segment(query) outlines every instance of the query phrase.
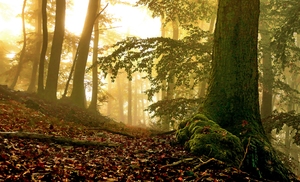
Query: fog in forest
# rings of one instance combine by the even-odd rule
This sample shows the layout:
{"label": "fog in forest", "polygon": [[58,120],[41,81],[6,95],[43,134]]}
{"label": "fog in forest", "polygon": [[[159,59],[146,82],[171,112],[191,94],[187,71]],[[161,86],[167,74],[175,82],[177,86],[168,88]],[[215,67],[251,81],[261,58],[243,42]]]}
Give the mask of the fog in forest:
{"label": "fog in forest", "polygon": [[[124,124],[154,128],[164,130],[171,130],[176,129],[180,121],[184,120],[199,111],[200,105],[205,98],[209,84],[212,65],[212,52],[217,10],[217,0],[207,0],[200,5],[192,4],[180,4],[171,8],[169,4],[157,3],[152,6],[143,4],[144,1],[114,1],[89,2],[82,0],[67,0],[65,5],[64,2],[48,1],[43,10],[43,1],[25,0],[0,0],[0,84],[15,90],[37,93],[50,100],[69,99],[77,106],[95,111]],[[284,5],[272,0],[261,0],[259,24],[258,48],[259,96],[260,113],[263,122],[267,123],[264,129],[272,135],[274,146],[287,155],[287,161],[295,165],[295,173],[300,174],[299,159],[299,146],[294,142],[299,130],[297,117],[300,109],[299,88],[300,32],[299,19],[294,17],[299,17],[292,5]],[[284,118],[283,113],[289,113],[290,119],[283,123],[270,122],[270,116],[275,113],[280,119]]]}

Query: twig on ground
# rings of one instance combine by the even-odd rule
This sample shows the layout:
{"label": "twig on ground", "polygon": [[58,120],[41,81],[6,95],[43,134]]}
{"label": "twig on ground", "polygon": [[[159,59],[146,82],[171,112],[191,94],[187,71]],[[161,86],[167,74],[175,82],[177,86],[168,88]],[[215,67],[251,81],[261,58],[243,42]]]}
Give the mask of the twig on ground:
{"label": "twig on ground", "polygon": [[243,162],[245,159],[248,152],[248,149],[250,145],[251,137],[248,138],[248,143],[245,150],[244,156],[239,165],[238,169],[240,170],[241,166],[242,166]]}

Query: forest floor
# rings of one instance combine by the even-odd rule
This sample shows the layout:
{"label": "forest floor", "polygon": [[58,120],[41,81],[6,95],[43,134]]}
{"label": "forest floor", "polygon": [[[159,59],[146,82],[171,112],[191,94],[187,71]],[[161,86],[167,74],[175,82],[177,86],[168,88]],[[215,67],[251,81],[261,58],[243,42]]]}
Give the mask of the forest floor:
{"label": "forest floor", "polygon": [[29,93],[10,90],[5,86],[0,86],[0,181],[122,181],[126,182],[137,181],[209,181],[213,182],[230,181],[242,182],[247,181],[270,181],[266,179],[255,179],[248,174],[215,159],[211,158],[193,156],[181,146],[176,145],[174,133],[161,133],[145,128],[129,126],[116,122],[109,118],[73,106],[63,101],[49,102]]}

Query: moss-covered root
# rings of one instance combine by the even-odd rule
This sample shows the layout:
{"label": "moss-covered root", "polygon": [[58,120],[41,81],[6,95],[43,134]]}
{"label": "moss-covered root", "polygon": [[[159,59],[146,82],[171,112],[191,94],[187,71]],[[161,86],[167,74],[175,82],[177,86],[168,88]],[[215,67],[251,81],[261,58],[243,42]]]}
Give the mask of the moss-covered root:
{"label": "moss-covered root", "polygon": [[277,157],[276,153],[273,148],[268,142],[258,139],[254,137],[250,137],[247,141],[246,138],[243,142],[246,147],[245,160],[243,161],[242,170],[251,173],[251,174],[261,178],[265,178],[276,181],[284,182],[295,181],[290,179],[295,177],[290,172]]}
{"label": "moss-covered root", "polygon": [[237,167],[240,163],[243,157],[244,151],[242,144],[239,138],[222,128],[216,123],[208,119],[204,114],[198,114],[189,120],[183,122],[179,124],[179,129],[176,134],[177,140],[182,144],[189,150],[194,154],[199,156],[204,155],[218,159]]}

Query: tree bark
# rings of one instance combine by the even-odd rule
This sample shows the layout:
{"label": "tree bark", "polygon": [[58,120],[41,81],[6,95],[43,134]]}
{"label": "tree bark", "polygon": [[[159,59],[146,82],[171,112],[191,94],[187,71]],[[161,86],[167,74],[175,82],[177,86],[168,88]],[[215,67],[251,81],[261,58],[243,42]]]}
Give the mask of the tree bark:
{"label": "tree bark", "polygon": [[[89,106],[89,109],[93,111],[97,111],[98,90],[98,66],[94,66],[92,69],[92,97],[91,102]],[[94,32],[93,49],[93,64],[96,65],[98,58],[98,51],[99,33],[99,22],[98,17],[95,21],[94,26]],[[98,1],[98,12],[100,5],[100,0],[96,0]]]}
{"label": "tree bark", "polygon": [[51,54],[48,69],[45,91],[45,95],[48,99],[52,100],[56,100],[57,99],[56,92],[57,94],[58,77],[61,58],[63,39],[64,39],[65,25],[65,21],[66,1],[64,0],[56,0],[56,12],[55,23],[55,27],[52,46],[51,49]]}
{"label": "tree bark", "polygon": [[271,41],[270,32],[266,31],[268,30],[267,23],[266,21],[261,21],[261,26],[262,24],[261,31],[261,42],[263,49],[263,55],[262,59],[263,63],[263,74],[262,78],[263,86],[262,100],[261,109],[261,117],[263,118],[267,117],[271,115],[273,110],[273,104],[272,100],[273,94],[273,82],[274,78],[272,68],[272,62],[270,46]]}
{"label": "tree bark", "polygon": [[118,89],[118,100],[119,110],[118,108],[119,112],[118,117],[120,122],[125,122],[124,113],[124,100],[123,95],[125,90],[123,86],[121,84],[121,76],[123,75],[119,74],[116,80]]}
{"label": "tree bark", "polygon": [[288,171],[278,159],[271,145],[266,136],[262,126],[259,107],[258,80],[258,69],[257,54],[258,32],[259,6],[259,0],[219,0],[219,4],[215,31],[214,36],[212,71],[206,99],[203,106],[203,111],[209,118],[217,123],[223,128],[235,135],[239,137],[246,150],[242,168],[247,171],[257,176],[282,181],[289,181],[288,176]]}
{"label": "tree bark", "polygon": [[[199,86],[198,97],[201,98],[199,97],[204,97],[206,92],[207,79],[202,79],[200,83],[199,81]],[[213,14],[210,21],[209,31],[212,35],[214,33],[215,25],[216,18],[216,14]]]}
{"label": "tree bark", "polygon": [[48,42],[48,36],[47,19],[47,9],[46,11],[47,5],[47,0],[42,0],[42,20],[43,38],[42,49],[40,55],[39,66],[38,83],[38,94],[42,94],[44,90],[44,68],[45,58],[47,50]]}
{"label": "tree bark", "polygon": [[133,105],[133,124],[138,124],[136,125],[140,124],[139,120],[138,119],[138,110],[140,99],[139,101],[138,94],[138,80],[139,82],[138,77],[136,72],[134,75],[134,93],[133,98],[134,96],[133,102],[134,100]]}
{"label": "tree bark", "polygon": [[[35,5],[36,5],[35,23],[36,39],[36,53],[39,53],[40,53],[41,49],[42,42],[41,38],[42,36],[41,32],[42,18],[41,10],[42,6],[42,1],[37,1]],[[35,92],[36,90],[36,85],[38,68],[39,60],[39,54],[35,54],[35,59],[33,61],[32,71],[30,83],[27,89],[28,92]]]}
{"label": "tree bark", "polygon": [[89,3],[86,17],[82,33],[80,39],[78,47],[78,55],[76,58],[75,63],[75,67],[72,92],[70,97],[73,103],[80,107],[84,108],[86,106],[85,101],[86,100],[85,95],[84,78],[86,65],[88,56],[90,40],[91,40],[91,36],[93,29],[94,22],[97,14],[98,5],[98,1],[94,0],[90,0]]}
{"label": "tree bark", "polygon": [[[112,106],[113,106],[112,102],[114,102],[114,98],[113,100],[110,95],[109,95],[107,99],[107,116],[111,117],[112,111]],[[112,88],[112,84],[110,76],[110,73],[108,73],[107,78],[107,91],[110,92],[111,92]]]}
{"label": "tree bark", "polygon": [[[258,78],[257,47],[259,7],[259,0],[251,0],[243,1],[236,0],[232,1],[226,0],[220,0],[219,4],[217,22],[214,37],[213,57],[211,78],[208,89],[207,98],[204,104],[204,107],[207,113],[224,128],[230,128],[234,134],[238,134],[240,130],[242,120],[254,121],[260,133],[264,134],[260,120],[260,116],[258,98]],[[246,2],[252,4],[248,6]],[[233,124],[236,128],[232,128]]]}
{"label": "tree bark", "polygon": [[128,118],[127,123],[128,125],[132,125],[132,101],[133,103],[132,98],[132,80],[128,79]]}

